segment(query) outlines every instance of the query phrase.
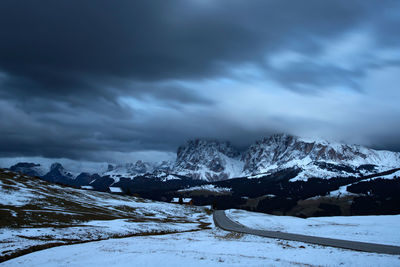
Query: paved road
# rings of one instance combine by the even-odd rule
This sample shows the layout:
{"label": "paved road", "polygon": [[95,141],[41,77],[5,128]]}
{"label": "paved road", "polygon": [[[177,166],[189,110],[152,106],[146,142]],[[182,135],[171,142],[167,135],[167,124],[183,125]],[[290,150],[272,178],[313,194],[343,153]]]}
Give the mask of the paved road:
{"label": "paved road", "polygon": [[378,244],[343,240],[337,239],[326,238],[296,234],[273,231],[262,230],[252,229],[237,223],[228,218],[223,210],[215,210],[213,214],[213,218],[216,225],[224,230],[256,235],[265,237],[296,241],[326,246],[336,247],[341,248],[367,252],[400,255],[400,247],[396,246]]}

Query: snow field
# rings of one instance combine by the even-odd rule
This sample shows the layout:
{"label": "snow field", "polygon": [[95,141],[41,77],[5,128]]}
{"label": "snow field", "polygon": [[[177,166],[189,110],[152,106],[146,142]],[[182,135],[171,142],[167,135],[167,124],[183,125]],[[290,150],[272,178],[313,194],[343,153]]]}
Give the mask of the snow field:
{"label": "snow field", "polygon": [[144,236],[115,239],[76,245],[57,247],[29,254],[0,264],[0,266],[58,266],[62,267],[89,266],[194,266],[300,266],[304,265],[317,266],[398,266],[400,261],[398,256],[373,254],[293,242],[284,241],[248,235],[233,234],[215,228],[211,230],[205,230],[193,232],[152,236]]}
{"label": "snow field", "polygon": [[400,215],[363,216],[347,216],[325,217],[317,217],[304,219],[290,216],[277,216],[266,214],[233,209],[226,211],[227,216],[231,219],[250,228],[274,231],[278,231],[299,234],[339,239],[383,244],[400,246]]}

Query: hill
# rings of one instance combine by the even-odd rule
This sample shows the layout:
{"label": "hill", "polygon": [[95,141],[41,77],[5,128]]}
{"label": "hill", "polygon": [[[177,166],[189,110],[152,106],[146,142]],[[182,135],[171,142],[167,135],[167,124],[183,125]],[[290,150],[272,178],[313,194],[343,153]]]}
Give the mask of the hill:
{"label": "hill", "polygon": [[139,198],[85,190],[81,190],[49,183],[40,179],[0,169],[0,240],[0,261],[30,252],[54,246],[78,243],[111,238],[143,235],[173,233],[198,230],[207,227],[208,223],[204,221],[206,214],[203,208],[178,205],[156,202]]}

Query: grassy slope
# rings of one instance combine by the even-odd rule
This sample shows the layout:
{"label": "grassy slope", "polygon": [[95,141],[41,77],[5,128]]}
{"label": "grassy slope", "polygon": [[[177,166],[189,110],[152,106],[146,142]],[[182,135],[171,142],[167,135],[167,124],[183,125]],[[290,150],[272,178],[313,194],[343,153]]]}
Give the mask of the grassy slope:
{"label": "grassy slope", "polygon": [[203,208],[184,206],[155,202],[138,198],[123,196],[91,191],[80,190],[48,183],[36,178],[14,173],[0,169],[0,261],[30,252],[53,246],[119,237],[149,234],[158,234],[199,230],[208,227],[206,216]]}

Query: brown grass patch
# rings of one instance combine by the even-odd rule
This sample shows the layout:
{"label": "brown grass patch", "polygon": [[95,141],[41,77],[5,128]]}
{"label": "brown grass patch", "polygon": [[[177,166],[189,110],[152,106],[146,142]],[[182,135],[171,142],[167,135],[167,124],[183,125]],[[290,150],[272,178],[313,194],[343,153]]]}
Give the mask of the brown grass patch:
{"label": "brown grass patch", "polygon": [[227,233],[226,235],[222,236],[218,236],[219,239],[228,240],[236,240],[241,239],[244,235],[243,233],[231,232]]}
{"label": "brown grass patch", "polygon": [[319,211],[323,210],[319,208],[320,204],[324,204],[335,205],[339,207],[341,212],[341,216],[350,216],[351,214],[350,207],[351,209],[351,204],[355,196],[346,196],[341,198],[331,197],[321,197],[317,199],[298,200],[297,205],[287,212],[286,211],[286,215],[293,216],[308,217],[312,217]]}

